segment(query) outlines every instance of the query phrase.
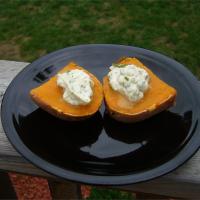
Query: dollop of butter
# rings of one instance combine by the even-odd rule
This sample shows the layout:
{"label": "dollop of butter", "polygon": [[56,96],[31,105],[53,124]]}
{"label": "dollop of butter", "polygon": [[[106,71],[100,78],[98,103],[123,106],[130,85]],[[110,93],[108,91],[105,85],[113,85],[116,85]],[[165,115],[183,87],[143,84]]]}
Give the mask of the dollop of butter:
{"label": "dollop of butter", "polygon": [[73,105],[86,105],[90,103],[92,99],[93,93],[93,86],[94,84],[92,80],[89,75],[82,70],[76,69],[61,73],[60,72],[57,76],[57,85],[63,88],[63,97],[64,101]]}
{"label": "dollop of butter", "polygon": [[131,64],[132,65],[113,65],[110,67],[110,71],[108,74],[109,82],[113,90],[117,91],[123,95],[124,95],[132,102],[136,102],[142,99],[144,95],[144,93],[148,90],[149,86],[150,77],[146,70],[143,69],[135,65]]}

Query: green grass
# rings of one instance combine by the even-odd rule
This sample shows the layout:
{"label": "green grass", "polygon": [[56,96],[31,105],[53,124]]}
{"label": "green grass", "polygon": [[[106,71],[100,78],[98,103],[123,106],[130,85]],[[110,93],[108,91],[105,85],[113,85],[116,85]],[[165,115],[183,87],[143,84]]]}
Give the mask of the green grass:
{"label": "green grass", "polygon": [[[109,0],[105,1],[95,0],[67,0],[63,1],[59,0],[40,0],[42,1],[34,0],[0,0],[0,59],[6,59],[24,61],[32,61],[43,55],[58,49],[74,45],[93,43],[107,43],[131,45],[142,47],[160,52],[172,57],[187,66],[187,67],[200,78],[200,1],[194,0],[128,0]],[[90,199],[117,199],[118,196],[127,199],[132,197],[116,192],[118,191],[105,192],[105,190],[97,191],[95,188]]]}
{"label": "green grass", "polygon": [[120,191],[115,189],[111,190],[112,189],[106,190],[108,189],[103,189],[93,188],[91,194],[89,198],[86,199],[89,200],[134,200],[135,198],[135,197],[132,193],[124,192],[120,192]]}
{"label": "green grass", "polygon": [[165,0],[112,0],[108,1],[90,0],[47,1],[27,0],[18,0],[8,1],[0,0],[0,59],[12,59],[17,60],[32,61],[37,58],[52,51],[65,47],[79,44],[94,43],[109,43],[131,45],[142,47],[161,52],[170,56],[189,67],[196,75],[200,77],[200,44],[200,22],[200,1],[182,0],[177,1]]}

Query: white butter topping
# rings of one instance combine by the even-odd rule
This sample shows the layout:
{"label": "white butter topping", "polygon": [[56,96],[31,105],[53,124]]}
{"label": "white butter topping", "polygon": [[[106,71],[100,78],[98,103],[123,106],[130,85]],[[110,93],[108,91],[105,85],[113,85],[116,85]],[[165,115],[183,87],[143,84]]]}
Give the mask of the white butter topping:
{"label": "white butter topping", "polygon": [[120,66],[120,67],[111,65],[110,70],[111,70],[108,74],[109,82],[113,90],[117,91],[126,96],[130,101],[135,102],[136,102],[143,98],[144,94],[144,92],[148,90],[149,86],[149,82],[150,78],[149,75],[146,70],[145,70],[132,64],[130,65]]}
{"label": "white butter topping", "polygon": [[71,70],[67,72],[62,73],[57,75],[57,85],[63,88],[63,99],[67,102],[73,105],[85,105],[90,103],[92,99],[93,91],[92,86],[93,88],[93,82],[89,75],[83,71],[78,69],[74,69],[76,70]]}

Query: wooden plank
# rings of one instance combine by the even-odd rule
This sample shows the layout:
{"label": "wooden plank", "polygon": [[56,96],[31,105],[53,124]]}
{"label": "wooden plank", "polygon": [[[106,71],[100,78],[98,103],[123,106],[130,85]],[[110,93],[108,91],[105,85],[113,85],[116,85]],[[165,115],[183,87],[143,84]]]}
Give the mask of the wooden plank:
{"label": "wooden plank", "polygon": [[[200,149],[192,159],[176,170],[169,174],[151,181],[134,185],[121,187],[116,187],[118,188],[128,190],[157,194],[177,197],[194,198],[198,198],[200,195],[200,159]],[[0,170],[13,171],[21,173],[36,175],[54,179],[55,177],[39,169],[31,164],[19,155],[12,146],[9,142],[3,131],[1,123],[0,124]],[[0,61],[0,104],[4,93],[8,85],[15,75],[29,63],[10,61]]]}
{"label": "wooden plank", "polygon": [[41,176],[42,177],[55,179],[56,178],[48,173],[47,173],[37,167],[36,167],[29,162],[25,160],[25,159],[20,156],[10,156],[4,155],[6,156],[1,155],[0,158],[0,170],[2,170],[8,172],[16,172],[29,175]]}
{"label": "wooden plank", "polygon": [[52,181],[53,180],[49,181],[48,180],[49,187],[51,192],[52,198],[56,200],[59,199],[73,200],[78,199],[82,199],[81,196],[81,192],[80,185],[78,184],[73,183],[69,182],[68,183],[64,182]]}
{"label": "wooden plank", "polygon": [[[19,62],[11,61],[0,60],[0,106],[3,96],[3,95],[7,87],[12,80],[28,63],[23,62]],[[1,122],[0,123],[0,155],[6,155],[15,156],[19,156],[19,155],[14,149],[10,143],[9,143],[7,138],[4,133]]]}
{"label": "wooden plank", "polygon": [[169,196],[178,198],[195,199],[199,199],[200,193],[200,185],[194,182],[195,183],[190,182],[186,182],[178,180],[173,180],[169,178],[165,177],[161,178],[146,182],[128,186],[121,186],[117,187],[118,189],[136,192],[148,193],[153,194],[157,194],[165,196]]}
{"label": "wooden plank", "polygon": [[14,189],[12,185],[12,183],[7,173],[0,172],[0,198],[3,199],[17,199],[17,197]]}

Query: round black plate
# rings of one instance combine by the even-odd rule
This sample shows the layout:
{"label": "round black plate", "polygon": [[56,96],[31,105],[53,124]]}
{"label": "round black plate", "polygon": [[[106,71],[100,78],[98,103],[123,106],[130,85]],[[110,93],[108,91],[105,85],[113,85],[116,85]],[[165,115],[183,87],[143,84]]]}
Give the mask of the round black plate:
{"label": "round black plate", "polygon": [[[16,149],[27,159],[39,167],[55,175],[71,180],[90,184],[111,185],[129,184],[147,180],[160,176],[176,168],[188,159],[199,148],[200,142],[199,120],[200,112],[200,95],[199,84],[195,77],[184,67],[177,62],[163,55],[144,49],[134,47],[118,45],[80,45],[56,51],[37,60],[25,68],[12,82],[8,88],[4,97],[2,105],[2,123],[5,131],[9,139]],[[178,96],[176,106],[153,117],[140,123],[130,124],[124,124],[113,120],[106,114],[104,104],[98,113],[93,117],[85,121],[79,122],[65,122],[50,115],[36,106],[30,98],[29,91],[33,88],[45,82],[61,68],[71,61],[74,61],[94,74],[101,80],[108,71],[108,68],[111,64],[122,56],[129,56],[136,57],[140,60],[162,79],[177,89]]]}

